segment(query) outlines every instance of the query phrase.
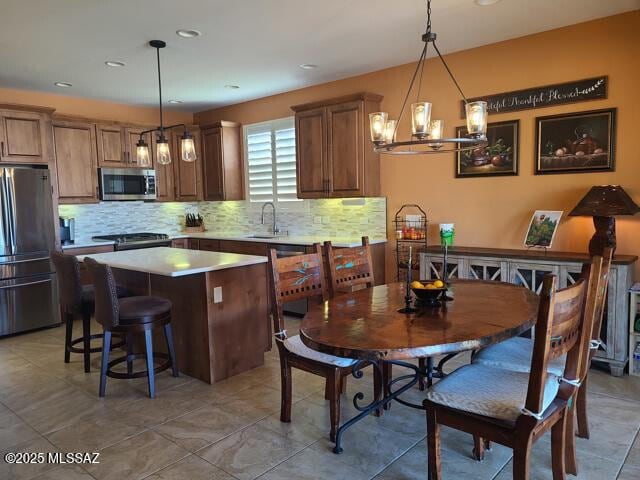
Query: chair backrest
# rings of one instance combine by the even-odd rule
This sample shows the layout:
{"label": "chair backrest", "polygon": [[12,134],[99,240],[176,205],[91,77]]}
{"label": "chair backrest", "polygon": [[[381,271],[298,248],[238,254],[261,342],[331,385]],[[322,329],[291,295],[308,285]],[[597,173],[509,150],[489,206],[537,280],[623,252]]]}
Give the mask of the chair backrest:
{"label": "chair backrest", "polygon": [[119,305],[115,280],[111,269],[108,265],[102,264],[89,257],[85,257],[83,261],[86,265],[94,285],[95,297],[95,318],[105,329],[109,330],[119,325]]}
{"label": "chair backrest", "polygon": [[314,244],[315,253],[279,258],[275,249],[269,250],[269,266],[272,278],[271,285],[272,311],[274,326],[274,331],[276,335],[284,331],[283,307],[284,303],[300,299],[317,297],[324,301],[328,298],[323,262],[322,251],[320,244]]}
{"label": "chair backrest", "polygon": [[69,255],[56,251],[51,251],[50,256],[56,270],[58,282],[59,298],[62,309],[67,313],[74,314],[80,312],[82,299],[82,287],[81,283],[79,262],[75,256]]}
{"label": "chair backrest", "polygon": [[335,296],[337,293],[353,291],[354,287],[372,288],[374,280],[370,245],[368,237],[364,236],[362,239],[362,245],[355,247],[334,249],[330,241],[324,243],[329,273],[329,289],[331,296]]}
{"label": "chair backrest", "polygon": [[567,353],[563,378],[571,384],[571,393],[586,374],[589,360],[589,348],[600,291],[607,278],[603,273],[603,257],[593,256],[591,265],[583,270],[583,277],[573,285],[562,290],[556,291],[556,277],[552,275],[546,276],[543,283],[538,319],[536,326],[530,378],[525,408],[531,412],[541,412],[548,362]]}
{"label": "chair backrest", "polygon": [[[594,321],[591,338],[595,343],[599,343],[600,339],[600,334],[602,326],[603,317],[605,310],[608,288],[608,283],[613,254],[613,249],[608,247],[603,249],[603,262],[601,274],[602,276],[601,284],[597,291],[597,297],[595,301]],[[591,360],[597,352],[597,347],[590,349],[589,359]]]}

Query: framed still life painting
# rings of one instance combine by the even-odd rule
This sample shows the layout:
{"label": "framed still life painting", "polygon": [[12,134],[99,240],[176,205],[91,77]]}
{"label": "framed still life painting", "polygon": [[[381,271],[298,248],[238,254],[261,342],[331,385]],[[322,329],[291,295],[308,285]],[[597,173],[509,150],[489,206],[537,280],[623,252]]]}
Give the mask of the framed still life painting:
{"label": "framed still life painting", "polygon": [[[519,139],[519,119],[510,121],[487,123],[487,137],[488,145],[468,151],[458,152],[456,162],[456,178],[518,175],[519,161],[518,147]],[[456,132],[457,137],[465,136],[467,132],[466,127],[457,127]]]}
{"label": "framed still life painting", "polygon": [[563,211],[548,211],[536,210],[531,219],[525,238],[525,246],[530,247],[537,247],[550,248],[554,239]]}
{"label": "framed still life painting", "polygon": [[536,131],[535,174],[580,173],[603,171],[614,171],[615,120],[616,116],[616,109],[609,109],[541,117],[536,118]]}

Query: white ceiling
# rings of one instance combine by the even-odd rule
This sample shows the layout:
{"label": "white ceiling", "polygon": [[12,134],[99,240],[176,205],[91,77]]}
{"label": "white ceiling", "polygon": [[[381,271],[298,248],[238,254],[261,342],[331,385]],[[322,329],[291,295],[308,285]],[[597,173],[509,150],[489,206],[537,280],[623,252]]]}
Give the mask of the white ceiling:
{"label": "white ceiling", "polygon": [[[155,51],[146,44],[151,39],[165,40],[168,45],[162,52],[164,98],[183,100],[183,104],[169,108],[194,111],[230,104],[368,72],[416,60],[422,47],[420,40],[426,17],[425,0],[55,0],[0,0],[0,86],[52,92],[140,105],[157,105]],[[480,7],[471,0],[433,0],[433,24],[441,51],[448,53],[640,8],[640,0],[504,0],[492,6]],[[174,33],[181,28],[201,30],[202,37],[184,40]],[[103,63],[108,60],[125,61],[125,68],[109,68]],[[297,66],[302,63],[318,64],[317,70],[304,70]],[[53,82],[70,82],[74,87],[66,89],[55,87]],[[238,90],[223,88],[228,84],[240,85]]]}

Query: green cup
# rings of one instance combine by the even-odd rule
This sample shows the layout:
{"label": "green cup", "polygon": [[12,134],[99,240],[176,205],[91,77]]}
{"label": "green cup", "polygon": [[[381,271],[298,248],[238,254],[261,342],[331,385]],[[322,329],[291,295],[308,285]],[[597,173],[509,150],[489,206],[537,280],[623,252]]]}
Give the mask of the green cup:
{"label": "green cup", "polygon": [[440,232],[440,240],[442,246],[449,246],[447,247],[453,246],[455,234],[454,223],[447,223],[445,224],[439,224]]}

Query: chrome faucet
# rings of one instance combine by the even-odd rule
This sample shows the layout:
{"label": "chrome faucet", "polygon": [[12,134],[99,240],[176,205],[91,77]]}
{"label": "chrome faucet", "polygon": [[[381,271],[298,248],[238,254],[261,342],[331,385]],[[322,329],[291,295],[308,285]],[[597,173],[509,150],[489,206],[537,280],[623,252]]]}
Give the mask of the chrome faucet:
{"label": "chrome faucet", "polygon": [[262,207],[262,211],[261,213],[262,217],[261,222],[263,226],[265,223],[265,209],[269,204],[272,208],[273,219],[272,228],[272,232],[270,232],[274,235],[281,233],[281,232],[276,222],[276,208],[273,202],[265,202]]}

